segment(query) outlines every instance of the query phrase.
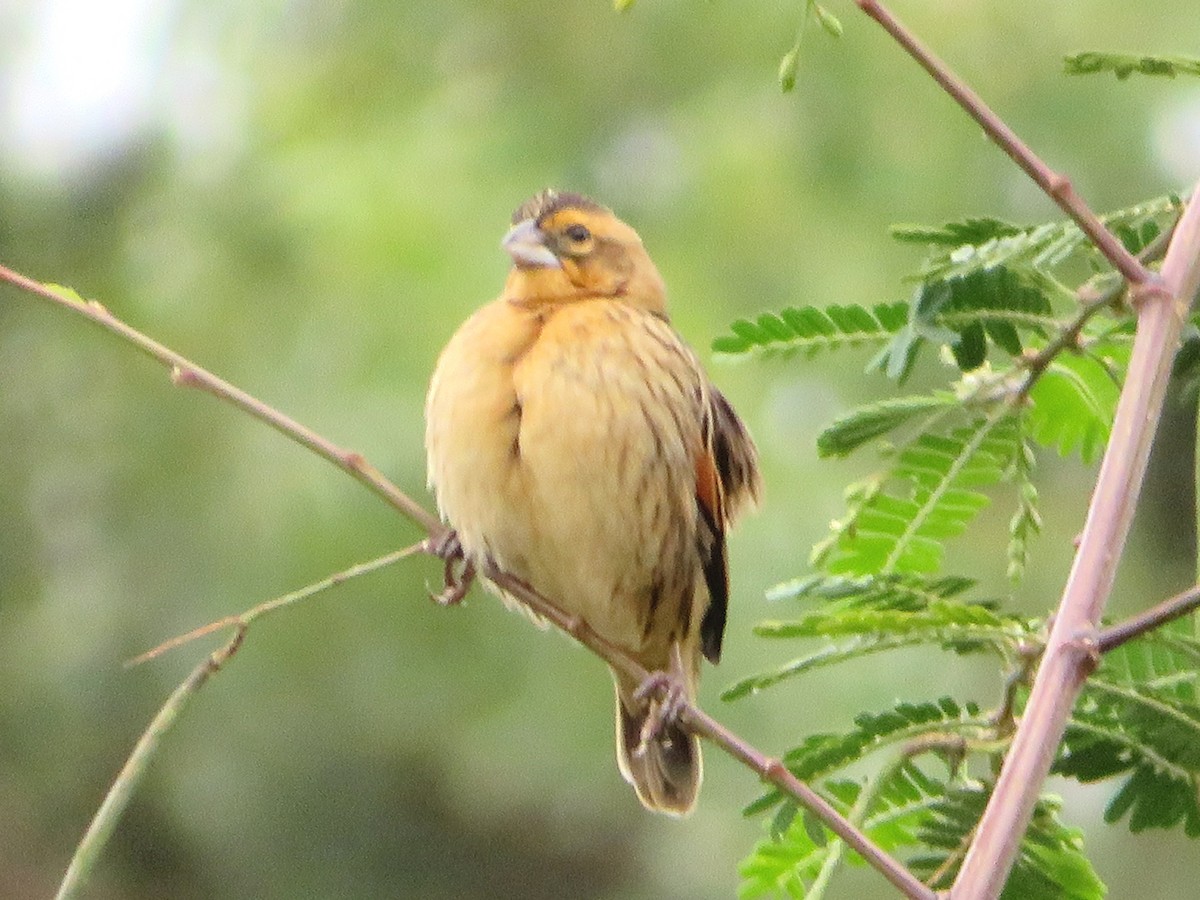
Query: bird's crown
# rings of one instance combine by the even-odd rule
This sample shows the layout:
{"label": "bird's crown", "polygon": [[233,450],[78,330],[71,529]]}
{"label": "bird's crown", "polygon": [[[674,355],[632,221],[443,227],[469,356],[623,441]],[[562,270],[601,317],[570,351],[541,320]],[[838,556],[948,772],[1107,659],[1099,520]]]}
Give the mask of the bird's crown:
{"label": "bird's crown", "polygon": [[561,192],[547,187],[517,207],[512,217],[512,224],[531,219],[539,223],[546,217],[556,212],[569,208],[599,212],[610,212],[607,208],[585,196],[574,192]]}

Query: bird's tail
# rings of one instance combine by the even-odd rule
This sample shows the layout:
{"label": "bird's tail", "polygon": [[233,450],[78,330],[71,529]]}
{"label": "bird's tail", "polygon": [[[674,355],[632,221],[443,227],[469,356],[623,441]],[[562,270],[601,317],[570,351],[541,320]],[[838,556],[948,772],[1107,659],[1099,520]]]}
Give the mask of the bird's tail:
{"label": "bird's tail", "polygon": [[[702,779],[702,760],[699,740],[672,721],[663,722],[658,732],[643,744],[642,735],[647,719],[658,713],[659,700],[635,701],[632,694],[636,687],[623,686],[619,677],[616,681],[616,749],[620,773],[634,788],[641,803],[649,810],[675,816],[684,816],[694,808]],[[694,692],[693,686],[688,685],[689,696]]]}

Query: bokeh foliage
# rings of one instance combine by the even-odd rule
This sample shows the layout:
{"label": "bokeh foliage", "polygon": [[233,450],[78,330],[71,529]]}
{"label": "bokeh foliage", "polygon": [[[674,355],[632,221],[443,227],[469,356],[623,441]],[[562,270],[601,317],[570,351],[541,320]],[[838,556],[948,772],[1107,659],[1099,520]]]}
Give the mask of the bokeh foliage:
{"label": "bokeh foliage", "polygon": [[[774,79],[805,4],[644,0],[620,16],[606,3],[414,1],[406,3],[163,5],[142,47],[149,98],[129,126],[61,157],[9,127],[0,158],[0,259],[36,277],[68,285],[376,463],[414,493],[422,493],[421,400],[437,350],[458,322],[497,291],[506,266],[496,245],[513,206],[547,183],[596,194],[639,228],[669,282],[677,325],[701,349],[734,319],[789,307],[896,303],[920,253],[888,238],[888,225],[990,216],[1021,222],[1051,218],[1049,206],[888,41],[846,5],[841,40],[809,35],[790,95]],[[438,611],[423,599],[434,565],[415,561],[268,622],[202,696],[164,748],[95,885],[97,897],[487,896],[628,898],[731,897],[758,827],[736,814],[758,791],[746,773],[710,752],[702,809],[683,825],[643,815],[612,765],[609,687],[601,664],[479,594],[461,611]],[[0,896],[45,896],[139,730],[200,649],[126,672],[120,662],[164,638],[412,540],[413,530],[339,473],[199,394],[172,389],[155,367],[105,336],[6,290],[0,304],[0,671],[7,687],[0,702]],[[1190,0],[1135,6],[1105,3],[989,3],[904,9],[905,18],[1103,210],[1180,188],[1198,173],[1173,169],[1180,115],[1197,116],[1195,90],[1184,82],[1062,78],[1062,56],[1083,47],[1194,51],[1200,32]],[[759,745],[783,749],[800,734],[848,729],[855,713],[945,689],[992,705],[991,683],[968,658],[932,667],[916,652],[724,708],[720,690],[772,658],[749,626],[768,615],[763,589],[795,574],[843,501],[856,462],[817,462],[816,437],[841,411],[891,389],[835,359],[803,366],[718,366],[714,374],[756,431],[767,466],[767,507],[733,537],[734,597],[725,663],[706,674],[704,702]],[[1191,896],[1200,865],[1189,842],[1099,827],[1107,793],[1072,792],[1060,816],[1087,829],[1089,852],[1113,895]],[[1118,588],[1116,612],[1136,609],[1191,578],[1189,513],[1171,468],[1186,427],[1169,421],[1140,533]],[[1049,460],[1038,476],[1046,531],[1014,603],[1040,615],[1056,600],[1089,482],[1083,466]],[[1,14],[0,78],[10,119],[28,85],[37,37],[81,26],[21,1]],[[1009,589],[993,547],[952,544],[955,566]],[[890,896],[871,873],[852,873],[860,897]]]}

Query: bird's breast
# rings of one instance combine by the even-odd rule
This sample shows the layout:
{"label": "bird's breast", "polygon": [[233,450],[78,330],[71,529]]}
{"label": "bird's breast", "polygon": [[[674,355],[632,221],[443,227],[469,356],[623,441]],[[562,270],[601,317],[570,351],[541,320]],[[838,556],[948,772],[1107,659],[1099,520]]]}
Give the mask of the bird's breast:
{"label": "bird's breast", "polygon": [[653,616],[691,602],[696,562],[695,456],[700,445],[700,372],[690,353],[666,323],[651,314],[612,300],[568,303],[535,319],[525,309],[492,305],[468,321],[450,343],[437,366],[428,406],[429,471],[441,508],[470,552],[484,553],[608,637],[633,649],[644,644]]}

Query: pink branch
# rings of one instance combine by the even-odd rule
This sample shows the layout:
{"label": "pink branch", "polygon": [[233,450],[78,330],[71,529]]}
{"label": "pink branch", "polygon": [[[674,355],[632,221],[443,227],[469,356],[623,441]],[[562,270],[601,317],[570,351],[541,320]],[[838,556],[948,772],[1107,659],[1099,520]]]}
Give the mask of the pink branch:
{"label": "pink branch", "polygon": [[876,0],[856,0],[862,11],[881,25],[984,130],[987,135],[1074,221],[1123,277],[1132,284],[1140,283],[1148,278],[1148,271],[1100,221],[1075,190],[1067,177],[1050,169],[985,102],[912,34],[889,10]]}
{"label": "pink branch", "polygon": [[951,892],[952,900],[994,900],[1003,889],[1078,693],[1098,658],[1097,628],[1133,518],[1184,319],[1200,284],[1200,203],[1192,201],[1185,208],[1164,259],[1161,275],[1133,291],[1138,305],[1138,327],[1128,371],[1080,543],[1028,703],[967,857]]}

